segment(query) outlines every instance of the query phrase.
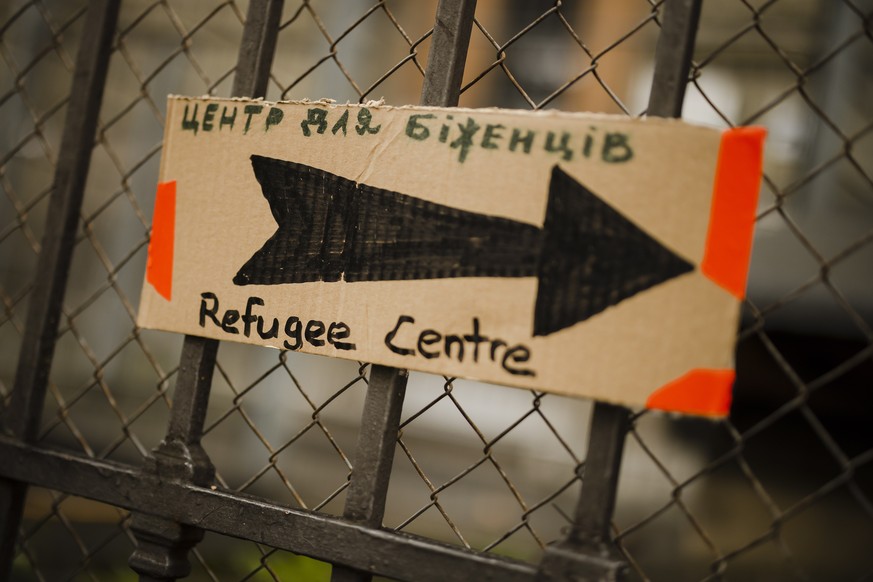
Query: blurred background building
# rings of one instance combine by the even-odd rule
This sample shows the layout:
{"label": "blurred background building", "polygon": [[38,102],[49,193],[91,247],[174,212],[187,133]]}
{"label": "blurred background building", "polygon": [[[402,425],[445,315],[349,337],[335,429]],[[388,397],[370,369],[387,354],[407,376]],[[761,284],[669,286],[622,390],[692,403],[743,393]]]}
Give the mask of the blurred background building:
{"label": "blurred background building", "polygon": [[[640,412],[626,446],[615,520],[615,535],[642,579],[851,580],[873,576],[873,190],[873,3],[869,0],[705,0],[683,116],[688,120],[722,127],[757,124],[769,130],[749,289],[737,351],[738,380],[731,417],[721,422]],[[159,164],[166,94],[229,96],[247,1],[124,0],[93,159],[40,440],[95,456],[139,464],[163,435],[182,337],[134,327]],[[566,527],[579,489],[577,469],[584,458],[590,402],[412,373],[384,525],[532,561]],[[224,487],[341,515],[363,400],[365,365],[225,343],[221,347],[204,442]],[[645,0],[479,0],[460,105],[467,107],[549,108],[639,116],[646,112],[658,31],[659,3]],[[0,396],[9,399],[85,7],[83,0],[6,0],[0,7]],[[394,105],[418,103],[436,0],[287,0],[267,99],[379,100]],[[124,511],[50,491],[31,489],[15,572],[16,580],[131,577],[125,565],[133,545]],[[285,579],[323,574],[321,566],[244,541],[208,534],[196,554],[194,579]]]}

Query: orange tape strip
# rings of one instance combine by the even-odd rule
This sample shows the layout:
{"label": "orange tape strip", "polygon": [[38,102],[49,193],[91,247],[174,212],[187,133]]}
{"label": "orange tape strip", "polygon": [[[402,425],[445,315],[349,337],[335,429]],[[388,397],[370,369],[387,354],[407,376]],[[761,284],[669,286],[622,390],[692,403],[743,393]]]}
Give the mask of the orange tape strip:
{"label": "orange tape strip", "polygon": [[717,164],[711,211],[704,258],[701,264],[701,271],[709,278],[738,298],[744,299],[749,267],[757,202],[762,173],[763,157],[763,145],[767,130],[761,127],[741,127],[723,131]]}
{"label": "orange tape strip", "polygon": [[148,247],[148,254],[146,270],[146,278],[156,291],[167,300],[171,300],[174,253],[174,242],[176,195],[176,181],[158,183],[156,195],[150,243]]}
{"label": "orange tape strip", "polygon": [[730,408],[735,371],[729,370],[695,369],[661,387],[650,395],[646,404],[646,408],[711,416],[726,416]]}

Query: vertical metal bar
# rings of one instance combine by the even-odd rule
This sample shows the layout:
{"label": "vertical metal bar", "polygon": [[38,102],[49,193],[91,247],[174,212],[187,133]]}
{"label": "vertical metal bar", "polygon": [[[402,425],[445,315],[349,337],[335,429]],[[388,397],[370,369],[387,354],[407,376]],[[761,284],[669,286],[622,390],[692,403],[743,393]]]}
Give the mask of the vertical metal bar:
{"label": "vertical metal bar", "polygon": [[366,399],[362,416],[362,423],[355,460],[354,478],[350,481],[344,512],[344,517],[361,524],[376,528],[380,527],[385,507],[385,494],[380,494],[387,491],[408,375],[407,371],[373,364],[371,371]]}
{"label": "vertical metal bar", "polygon": [[546,581],[607,580],[623,580],[627,575],[627,565],[612,543],[609,528],[614,509],[623,448],[629,421],[629,410],[624,407],[598,402],[593,409],[587,455],[582,477],[583,483],[572,526],[565,539],[547,548],[540,565],[537,580]]}
{"label": "vertical metal bar", "polygon": [[218,346],[218,341],[186,335],[182,349],[179,369],[167,433],[147,465],[147,469],[156,472],[163,477],[187,481],[199,485],[210,485],[214,477],[213,466],[201,445],[202,429],[204,424]]}
{"label": "vertical metal bar", "polygon": [[655,55],[655,67],[647,114],[651,116],[679,118],[681,114],[691,63],[701,9],[701,0],[669,0],[665,5],[662,20],[662,27]]}
{"label": "vertical metal bar", "polygon": [[[120,0],[99,0],[91,3],[77,56],[58,161],[55,172],[47,219],[33,289],[31,293],[12,395],[3,425],[3,430],[25,441],[33,441],[37,435],[57,338],[57,333],[84,193],[105,85],[112,40],[118,16]],[[4,578],[10,571],[27,488],[23,483],[0,480],[0,578]]]}
{"label": "vertical metal bar", "polygon": [[457,106],[475,14],[476,0],[440,0],[437,10],[427,68],[420,100],[420,105],[451,107]]}
{"label": "vertical metal bar", "polygon": [[173,401],[173,406],[165,440],[193,445],[199,444],[201,437],[213,374],[218,342],[188,335],[183,344],[177,381],[177,386]]}
{"label": "vertical metal bar", "polygon": [[[171,415],[165,439],[154,452],[154,456],[145,469],[167,478],[183,480],[199,485],[209,484],[214,478],[214,467],[200,444],[219,343],[215,340],[186,335],[183,344]],[[129,560],[130,567],[140,574],[141,581],[172,580],[189,574],[188,550],[203,538],[203,530],[157,517],[139,513],[134,515],[131,525],[139,544]],[[249,6],[239,50],[232,92],[234,96],[265,97],[276,46],[279,26],[284,0],[252,0]]]}
{"label": "vertical metal bar", "polygon": [[[540,565],[538,580],[563,581],[587,579],[598,580],[619,580],[627,577],[627,565],[612,543],[609,529],[614,509],[623,448],[629,424],[629,411],[623,407],[597,402],[594,407],[582,487],[573,526],[564,540],[548,548]],[[699,20],[701,0],[665,0],[662,27],[656,50],[655,66],[648,110],[648,115],[666,117],[680,117]]]}
{"label": "vertical metal bar", "polygon": [[[381,527],[396,444],[408,376],[406,371],[386,366],[372,365],[356,450],[354,465],[343,514],[349,520],[374,528]],[[372,579],[371,574],[340,566],[334,566],[331,575],[332,582],[366,582]]]}
{"label": "vertical metal bar", "polygon": [[629,410],[624,407],[597,402],[593,411],[586,462],[584,468],[582,493],[577,506],[574,523],[567,538],[578,545],[603,549],[604,544],[610,544],[610,524],[615,504],[618,481],[625,437],[629,426]]}
{"label": "vertical metal bar", "polygon": [[269,76],[275,53],[280,20],[285,0],[252,0],[249,6],[239,52],[232,91],[234,97],[266,97]]}
{"label": "vertical metal bar", "polygon": [[[354,466],[343,517],[374,528],[381,527],[406,385],[407,372],[399,369],[373,365],[362,419]],[[420,100],[421,105],[438,106],[456,106],[458,102],[477,0],[440,0],[435,17],[434,33]],[[334,566],[332,573],[331,582],[369,582],[372,578],[370,574],[345,567]]]}

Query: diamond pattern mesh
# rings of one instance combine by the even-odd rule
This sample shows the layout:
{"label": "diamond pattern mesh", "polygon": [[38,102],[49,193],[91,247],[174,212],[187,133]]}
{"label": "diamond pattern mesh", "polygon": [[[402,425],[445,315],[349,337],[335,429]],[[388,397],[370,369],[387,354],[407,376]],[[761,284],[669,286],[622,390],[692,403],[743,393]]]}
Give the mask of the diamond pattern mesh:
{"label": "diamond pattern mesh", "polygon": [[[873,432],[873,383],[873,143],[871,2],[865,1],[705,1],[684,111],[686,119],[726,127],[759,123],[769,129],[767,155],[750,282],[737,353],[738,383],[730,419],[714,422],[637,411],[626,446],[614,524],[614,536],[639,579],[865,579],[873,576]],[[137,328],[134,321],[144,269],[167,93],[229,95],[247,5],[245,1],[124,0],[115,41],[39,441],[93,457],[138,464],[163,438],[182,338]],[[384,522],[386,527],[535,563],[546,544],[563,536],[573,513],[584,465],[590,402],[414,373],[410,379]],[[366,387],[367,365],[223,343],[203,439],[223,488],[341,516]],[[478,3],[460,105],[599,111],[634,116],[645,113],[662,10],[660,1],[583,2],[504,0]],[[0,6],[0,263],[0,400],[8,406],[40,245],[86,5],[82,0],[11,0]],[[267,98],[417,103],[430,44],[436,0],[286,1]],[[125,563],[135,544],[125,511],[58,492],[30,488],[15,564],[15,580],[114,579],[132,576]],[[326,580],[329,566],[247,541],[208,534],[191,556],[194,579]]]}

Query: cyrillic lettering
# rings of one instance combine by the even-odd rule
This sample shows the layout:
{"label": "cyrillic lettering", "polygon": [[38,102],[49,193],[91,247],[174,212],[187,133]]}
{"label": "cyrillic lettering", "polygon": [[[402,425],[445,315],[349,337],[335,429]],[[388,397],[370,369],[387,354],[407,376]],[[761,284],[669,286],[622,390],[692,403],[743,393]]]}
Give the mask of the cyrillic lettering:
{"label": "cyrillic lettering", "polygon": [[556,134],[553,132],[548,132],[546,137],[545,148],[546,151],[552,153],[560,153],[563,159],[569,161],[572,159],[573,153],[569,146],[570,133],[565,132],[561,132],[560,142],[556,144],[555,142]]}
{"label": "cyrillic lettering", "polygon": [[228,125],[231,130],[233,127],[237,113],[237,108],[235,107],[232,108],[232,115],[228,116],[227,114],[228,108],[225,106],[222,111],[222,113],[219,124],[219,130],[223,129],[224,125]]}
{"label": "cyrillic lettering", "polygon": [[606,134],[602,150],[602,157],[603,161],[611,163],[619,163],[629,161],[633,156],[633,152],[628,143],[628,135],[621,133],[613,133],[611,132]]}
{"label": "cyrillic lettering", "polygon": [[405,132],[407,136],[418,141],[422,141],[428,138],[430,134],[430,132],[428,128],[419,122],[420,119],[429,119],[437,117],[433,114],[414,114],[409,117]]}
{"label": "cyrillic lettering", "polygon": [[259,105],[246,105],[244,108],[244,112],[247,116],[246,121],[244,128],[244,133],[247,133],[249,131],[252,117],[255,114],[259,114],[263,111],[263,106]]}
{"label": "cyrillic lettering", "polygon": [[327,127],[327,109],[313,108],[307,111],[307,118],[301,122],[301,127],[303,131],[303,135],[308,137],[311,136],[310,126],[315,125],[317,134],[323,134]]}
{"label": "cyrillic lettering", "polygon": [[532,148],[535,132],[529,129],[524,136],[521,135],[521,130],[517,129],[514,129],[510,138],[509,150],[513,152],[516,151],[518,144],[521,143],[523,148],[524,153],[529,154]]}
{"label": "cyrillic lettering", "polygon": [[192,130],[196,134],[199,128],[199,122],[197,121],[197,117],[198,105],[195,103],[193,106],[193,114],[189,120],[189,106],[187,103],[183,113],[182,130]]}
{"label": "cyrillic lettering", "polygon": [[468,117],[465,125],[457,124],[461,132],[461,135],[449,144],[452,149],[460,149],[459,154],[459,162],[463,163],[467,156],[469,150],[473,144],[473,137],[477,131],[481,128],[473,119]]}
{"label": "cyrillic lettering", "polygon": [[497,131],[505,128],[505,126],[501,124],[487,124],[483,136],[481,146],[485,149],[497,149],[499,145],[493,141],[502,139],[503,135]]}
{"label": "cyrillic lettering", "polygon": [[377,134],[381,127],[381,124],[372,128],[370,125],[372,121],[372,113],[366,108],[361,108],[357,115],[358,124],[355,127],[356,132],[360,135],[364,135],[365,133],[372,134]]}
{"label": "cyrillic lettering", "polygon": [[211,103],[206,106],[201,126],[204,131],[211,131],[213,128],[213,121],[215,117],[215,114],[219,107],[219,104],[215,103]]}
{"label": "cyrillic lettering", "polygon": [[282,120],[284,116],[284,112],[280,108],[271,107],[268,113],[265,124],[265,131],[269,130],[271,126],[278,125]]}
{"label": "cyrillic lettering", "polygon": [[347,135],[347,125],[348,121],[349,113],[348,109],[346,109],[338,120],[331,129],[331,134],[336,135],[339,130],[342,130],[343,136]]}

